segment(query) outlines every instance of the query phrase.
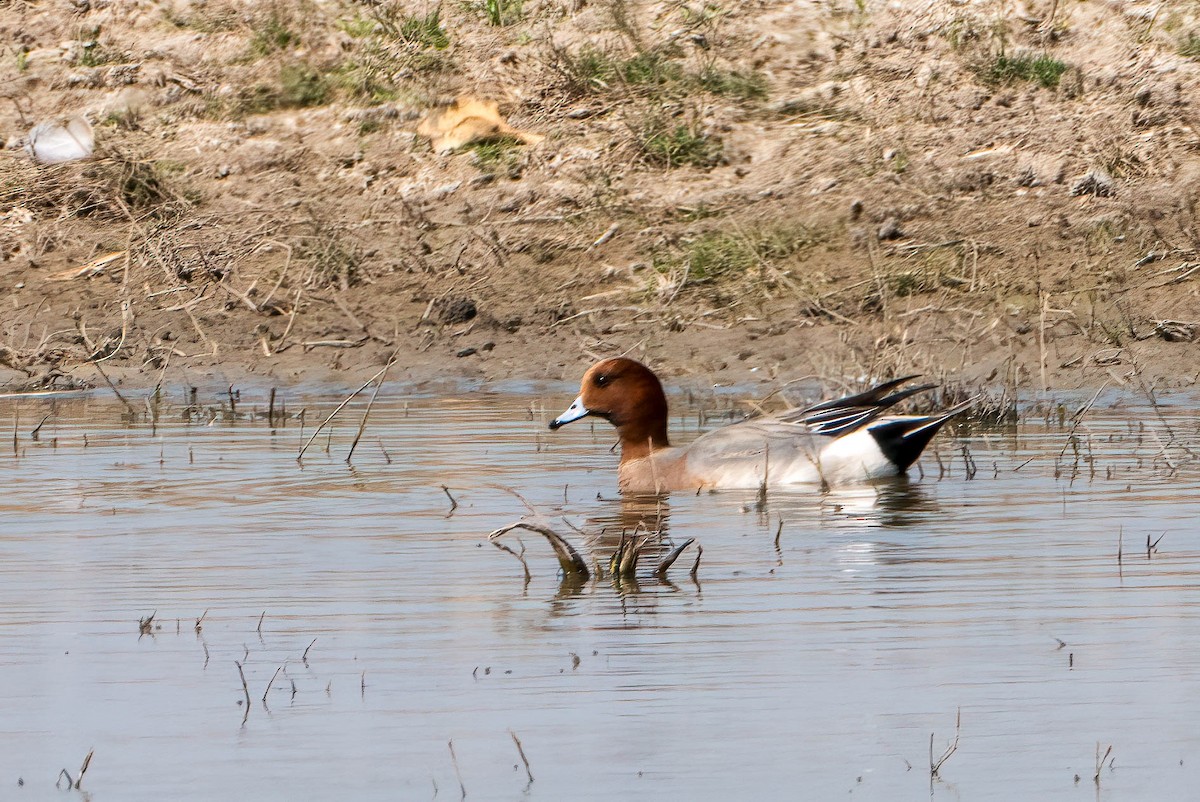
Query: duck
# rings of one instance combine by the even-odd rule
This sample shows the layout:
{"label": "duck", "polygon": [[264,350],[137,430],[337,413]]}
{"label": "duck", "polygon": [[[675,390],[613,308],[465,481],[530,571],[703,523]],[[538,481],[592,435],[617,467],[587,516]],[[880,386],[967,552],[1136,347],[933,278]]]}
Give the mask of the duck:
{"label": "duck", "polygon": [[863,392],[800,409],[748,419],[706,433],[684,446],[672,446],[668,436],[668,405],[661,381],[649,367],[631,358],[616,357],[597,362],[584,374],[578,398],[548,425],[552,431],[587,417],[599,417],[615,426],[621,447],[617,481],[622,494],[658,494],[670,492],[814,485],[825,487],[903,475],[942,427],[973,404],[975,398],[930,415],[887,414],[899,401],[937,386],[929,383],[898,389],[919,376],[907,376],[880,383]]}

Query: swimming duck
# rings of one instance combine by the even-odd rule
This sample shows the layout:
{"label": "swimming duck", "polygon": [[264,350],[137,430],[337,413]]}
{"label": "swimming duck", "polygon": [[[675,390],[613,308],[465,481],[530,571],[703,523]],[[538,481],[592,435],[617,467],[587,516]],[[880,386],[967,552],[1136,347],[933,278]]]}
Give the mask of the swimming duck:
{"label": "swimming duck", "polygon": [[567,410],[548,424],[552,430],[588,416],[602,417],[616,427],[621,447],[619,486],[626,494],[725,488],[751,488],[812,483],[830,485],[898,475],[911,466],[943,425],[972,404],[971,400],[929,416],[884,415],[897,402],[935,386],[927,384],[901,390],[896,389],[917,376],[909,376],[882,383],[864,392],[801,409],[746,420],[704,434],[684,447],[671,447],[667,432],[668,406],[660,380],[647,366],[628,358],[608,358],[596,364],[583,376],[580,394]]}

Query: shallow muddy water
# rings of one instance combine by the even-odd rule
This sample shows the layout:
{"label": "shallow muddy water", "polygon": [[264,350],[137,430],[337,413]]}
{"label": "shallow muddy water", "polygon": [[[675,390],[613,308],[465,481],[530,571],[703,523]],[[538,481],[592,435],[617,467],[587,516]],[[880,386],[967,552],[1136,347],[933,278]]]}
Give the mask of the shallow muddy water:
{"label": "shallow muddy water", "polygon": [[[1200,783],[1200,547],[1196,417],[1181,400],[1161,411],[1101,400],[1068,441],[1070,425],[1034,418],[1016,428],[946,432],[922,462],[925,477],[821,495],[811,488],[770,494],[760,510],[753,492],[674,496],[660,505],[618,499],[611,431],[583,423],[550,434],[543,422],[570,402],[571,393],[404,399],[384,389],[350,468],[345,460],[365,399],[298,461],[300,420],[283,426],[201,410],[185,422],[182,398],[162,405],[158,424],[121,422],[125,408],[105,398],[0,400],[0,420],[17,431],[0,449],[0,711],[0,798],[59,799],[54,777],[96,750],[81,787],[94,801],[249,798],[431,799],[596,799],[636,795],[675,799],[1102,799],[1190,798]],[[649,556],[636,581],[561,582],[549,544],[536,534],[522,537],[533,579],[526,586],[519,561],[488,544],[487,533],[521,517],[525,506],[504,487],[518,491],[592,560],[605,561],[623,529],[644,521],[675,543],[694,537],[705,549],[693,582],[694,545],[659,582]],[[307,399],[304,438],[339,399]],[[671,419],[682,442],[704,428],[691,410]],[[959,743],[931,784],[929,765],[953,739],[960,710]],[[1113,751],[1095,784],[1097,743]],[[519,738],[535,780],[529,782],[512,734]],[[977,470],[968,479],[964,444]]]}

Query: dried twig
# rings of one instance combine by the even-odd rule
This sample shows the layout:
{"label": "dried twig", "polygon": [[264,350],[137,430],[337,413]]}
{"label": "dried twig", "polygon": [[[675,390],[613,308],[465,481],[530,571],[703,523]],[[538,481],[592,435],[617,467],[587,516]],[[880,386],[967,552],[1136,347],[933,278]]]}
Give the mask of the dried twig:
{"label": "dried twig", "polygon": [[301,448],[297,458],[298,462],[302,458],[305,452],[319,434],[349,402],[383,375],[391,365],[390,359],[387,365],[386,365],[340,403],[325,419],[314,431],[308,440]]}
{"label": "dried twig", "polygon": [[500,542],[496,539],[489,540],[495,547],[512,555],[518,559],[523,567],[524,577],[524,582],[526,586],[530,583],[532,576],[528,564],[524,557],[525,549],[524,542],[517,538],[518,541],[521,545],[521,552],[515,551],[510,547]]}
{"label": "dried twig", "polygon": [[274,673],[265,690],[262,699],[263,704],[266,705],[268,695],[273,683],[278,675],[283,668],[282,664]]}
{"label": "dried twig", "polygon": [[494,542],[500,537],[515,529],[522,529],[544,535],[554,550],[564,574],[578,576],[585,580],[590,577],[589,568],[577,551],[565,538],[547,526],[538,523],[522,520],[493,531],[489,535],[489,540]]}
{"label": "dried twig", "polygon": [[455,753],[452,738],[448,743],[448,744],[453,766],[455,770],[456,776],[460,785],[461,799],[465,799],[467,795]]}
{"label": "dried twig", "polygon": [[241,662],[235,660],[235,665],[237,666],[243,687],[245,698],[245,713],[243,719],[243,725],[248,718],[251,702],[246,679],[244,675],[243,666]]}
{"label": "dried twig", "polygon": [[1101,773],[1107,760],[1110,770],[1112,767],[1112,757],[1113,745],[1108,745],[1102,756],[1101,753],[1101,745],[1098,741],[1096,744],[1096,756],[1095,771],[1093,779],[1096,786],[1100,786]]}
{"label": "dried twig", "polygon": [[688,546],[694,542],[695,538],[690,538],[673,549],[661,560],[654,573],[661,580],[665,580],[669,569]]}
{"label": "dried twig", "polygon": [[395,363],[398,352],[398,349],[389,357],[380,375],[374,391],[369,401],[365,410],[358,429],[345,460],[347,464],[351,463],[352,456],[366,427],[367,421],[376,398],[386,378],[387,372],[391,365]]}
{"label": "dried twig", "polygon": [[318,638],[314,638],[306,648],[302,655],[302,662],[306,667],[308,666],[307,659],[307,655],[312,647],[316,642]]}
{"label": "dried twig", "polygon": [[929,755],[930,759],[930,777],[931,781],[939,777],[940,768],[956,751],[958,747],[961,727],[961,708],[959,708],[957,714],[955,735],[954,739],[948,746],[942,756],[935,761],[933,757],[933,749],[934,733],[931,732],[930,739]]}
{"label": "dried twig", "polygon": [[533,783],[534,778],[531,772],[530,765],[523,748],[522,743],[514,731],[510,729],[509,732],[517,748],[525,769],[529,784]]}
{"label": "dried twig", "polygon": [[451,505],[450,509],[445,517],[448,518],[453,515],[458,506],[457,502],[450,492],[449,488],[444,484],[440,486],[443,491],[450,501]]}

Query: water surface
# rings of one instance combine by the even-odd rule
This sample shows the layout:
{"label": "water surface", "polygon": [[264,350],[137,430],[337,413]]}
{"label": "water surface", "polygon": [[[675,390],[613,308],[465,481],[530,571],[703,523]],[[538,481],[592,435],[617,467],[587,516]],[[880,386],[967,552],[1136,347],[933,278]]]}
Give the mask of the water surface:
{"label": "water surface", "polygon": [[[0,686],[0,798],[59,798],[54,777],[96,751],[81,787],[95,800],[246,798],[459,799],[514,799],[601,799],[636,794],[682,799],[914,799],[1106,799],[1189,798],[1200,781],[1200,612],[1196,418],[1182,402],[1157,414],[1133,402],[1097,404],[1078,428],[1033,416],[1017,427],[947,432],[909,480],[819,494],[810,488],[770,494],[764,508],[750,493],[681,494],[656,504],[618,498],[611,431],[584,422],[551,434],[543,426],[570,397],[474,394],[444,399],[389,397],[384,389],[350,466],[345,461],[362,403],[296,462],[297,448],[338,399],[287,399],[290,417],[303,404],[306,419],[266,424],[263,401],[201,403],[186,416],[183,397],[161,404],[156,425],[105,398],[0,400],[0,419],[17,425],[0,453]],[[695,537],[705,551],[693,582],[694,545],[660,582],[649,558],[635,581],[562,582],[546,541],[524,536],[532,579],[526,586],[518,561],[488,544],[486,534],[527,512],[511,488],[595,561],[640,521],[675,543]],[[940,757],[961,710],[959,746],[930,784],[930,734]],[[672,420],[684,441],[719,422],[686,409]],[[1094,784],[1096,744],[1113,747],[1114,765]],[[535,779],[529,783],[511,734],[519,737]]]}

